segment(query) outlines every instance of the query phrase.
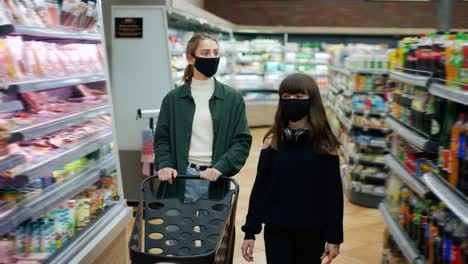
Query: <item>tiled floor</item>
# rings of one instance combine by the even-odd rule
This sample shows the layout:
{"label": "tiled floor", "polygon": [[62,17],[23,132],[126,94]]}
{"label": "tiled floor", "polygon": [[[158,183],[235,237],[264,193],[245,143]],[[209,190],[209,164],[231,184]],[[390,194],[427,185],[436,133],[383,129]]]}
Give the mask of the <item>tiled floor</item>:
{"label": "tiled floor", "polygon": [[[375,209],[369,209],[357,206],[345,201],[344,220],[344,238],[345,242],[342,246],[341,251],[341,255],[332,263],[341,264],[376,264],[380,263],[383,245],[383,232],[385,225],[379,211]],[[236,224],[237,228],[237,232],[235,252],[235,264],[242,263],[248,263],[242,258],[241,251],[241,247],[243,240],[243,234],[240,229],[244,223],[247,212],[249,196],[255,177],[257,164],[262,144],[262,139],[267,130],[265,129],[252,129],[252,133],[254,139],[250,156],[245,166],[236,178],[240,185],[241,189],[237,213],[237,219]],[[257,238],[254,253],[255,263],[260,264],[266,263],[264,243],[262,234]]]}
{"label": "tiled floor", "polygon": [[[369,209],[357,206],[345,201],[344,218],[344,238],[345,242],[341,248],[341,255],[332,264],[379,264],[381,257],[383,245],[383,232],[385,225],[379,211],[375,209]],[[241,247],[243,240],[243,234],[240,229],[244,223],[248,208],[248,204],[250,193],[255,179],[256,169],[260,151],[262,146],[262,139],[267,130],[265,129],[252,129],[252,132],[254,140],[250,156],[245,166],[236,178],[240,185],[241,190],[238,203],[237,216],[236,221],[237,231],[234,264],[248,263],[242,258]],[[262,233],[257,237],[254,253],[254,263],[259,264],[266,264],[265,249]]]}

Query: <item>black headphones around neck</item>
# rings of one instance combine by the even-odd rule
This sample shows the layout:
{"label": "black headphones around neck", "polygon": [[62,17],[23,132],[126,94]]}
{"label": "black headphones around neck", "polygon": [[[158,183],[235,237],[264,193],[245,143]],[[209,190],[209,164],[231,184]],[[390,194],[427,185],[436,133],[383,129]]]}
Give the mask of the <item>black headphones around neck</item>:
{"label": "black headphones around neck", "polygon": [[282,131],[282,136],[281,138],[283,142],[288,143],[307,143],[309,139],[309,130],[307,129],[296,129],[284,128]]}

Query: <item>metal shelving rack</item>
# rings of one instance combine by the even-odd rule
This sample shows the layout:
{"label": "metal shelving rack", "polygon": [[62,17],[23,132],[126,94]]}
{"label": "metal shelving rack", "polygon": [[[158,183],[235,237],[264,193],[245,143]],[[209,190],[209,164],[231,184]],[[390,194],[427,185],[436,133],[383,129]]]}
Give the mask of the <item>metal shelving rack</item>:
{"label": "metal shelving rack", "polygon": [[[392,155],[387,155],[387,164],[398,177],[418,195],[423,198],[434,195],[444,203],[464,224],[468,224],[468,197],[467,197],[441,177],[433,173],[424,173],[421,178],[417,178],[413,175]],[[461,83],[450,83],[446,80],[434,79],[431,73],[418,71],[406,70],[404,71],[390,71],[390,77],[395,80],[412,85],[428,88],[429,93],[459,104],[468,105],[468,92],[452,87],[460,87]],[[399,135],[406,141],[424,151],[431,153],[436,153],[438,148],[438,142],[434,140],[427,135],[410,126],[402,123],[395,118],[388,116],[387,121],[394,132]],[[420,254],[406,234],[392,217],[388,209],[383,203],[380,208],[391,234],[408,260],[414,263],[425,263],[424,257]]]}
{"label": "metal shelving rack", "polygon": [[401,229],[397,221],[393,217],[390,211],[384,203],[379,204],[379,209],[382,214],[389,231],[392,235],[393,238],[403,254],[408,259],[410,263],[418,264],[422,264],[426,263],[425,259],[419,251],[414,245],[409,237],[405,231]]}
{"label": "metal shelving rack", "polygon": [[[105,210],[84,229],[80,231],[59,250],[58,249],[45,263],[93,263],[126,228],[131,219],[131,210],[124,204],[118,156],[115,151],[98,160],[89,163],[87,167],[61,181],[54,184],[21,202],[6,216],[0,217],[0,235],[12,231],[18,225],[28,220],[36,219],[59,204],[74,196],[95,183],[101,177],[117,169],[118,173],[119,193],[119,200],[114,202],[112,206]],[[87,83],[106,82],[108,91],[108,103],[86,108],[73,113],[58,115],[54,118],[41,120],[31,125],[20,127],[12,131],[17,141],[23,138],[26,140],[50,134],[73,125],[81,124],[100,115],[112,113],[111,107],[112,103],[107,71],[102,74],[96,74],[84,76],[75,76],[45,80],[33,80],[25,82],[11,83],[4,87],[3,92],[12,95],[16,93],[41,91]],[[115,141],[115,135],[110,127],[62,151],[57,151],[55,155],[37,163],[29,164],[18,173],[14,177],[25,177],[32,180],[45,175],[70,162],[74,161]],[[106,47],[103,32],[93,33],[79,31],[32,27],[19,25],[6,24],[0,26],[0,36],[13,35],[25,36],[29,39],[52,41],[65,41],[69,43],[103,43],[102,47]],[[26,162],[25,157],[20,155],[11,154],[0,159],[0,172],[6,171]],[[24,108],[20,101],[11,101],[0,103],[0,113],[18,111]],[[103,25],[101,1],[97,1],[97,6],[99,13],[99,24]]]}
{"label": "metal shelving rack", "polygon": [[[356,111],[341,105],[338,106],[326,101],[326,106],[332,110],[341,124],[348,133],[352,131],[354,132],[359,131],[367,133],[386,135],[392,131],[388,129],[358,126],[353,124],[351,119],[354,114],[370,116],[377,116],[383,119],[387,114],[380,114],[368,113],[364,111]],[[379,203],[384,199],[384,195],[379,193],[372,193],[356,190],[353,186],[354,181],[350,181],[346,189],[346,193],[350,202],[366,207],[377,208]],[[346,97],[350,97],[359,94],[373,95],[372,94],[384,95],[386,92],[357,92],[342,85],[330,82],[329,86],[331,91],[337,95],[342,94]],[[371,166],[386,168],[386,164],[378,162],[363,160],[360,155],[348,153],[343,147],[342,149],[342,153],[348,165],[355,163]],[[341,67],[331,66],[331,70],[333,71],[350,77],[356,74],[388,74],[388,70],[380,70],[366,69],[354,70],[346,69]],[[378,142],[370,142],[364,145],[366,146],[386,150],[387,148],[386,144],[383,145]],[[371,177],[366,180],[372,180],[372,182],[378,185],[386,179]],[[348,118],[346,114],[351,114],[351,118]],[[364,144],[358,144],[363,148]]]}

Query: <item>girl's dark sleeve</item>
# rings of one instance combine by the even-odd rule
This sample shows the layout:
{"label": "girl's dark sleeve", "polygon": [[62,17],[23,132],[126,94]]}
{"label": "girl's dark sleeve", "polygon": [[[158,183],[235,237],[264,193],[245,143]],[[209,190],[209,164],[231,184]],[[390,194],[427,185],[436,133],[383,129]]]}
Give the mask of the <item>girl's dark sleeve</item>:
{"label": "girl's dark sleeve", "polygon": [[262,219],[264,215],[265,209],[265,195],[267,195],[266,186],[267,188],[269,177],[269,169],[270,165],[271,157],[273,151],[270,147],[261,151],[258,165],[257,169],[257,173],[255,181],[250,197],[248,213],[246,218],[246,222],[244,226],[242,226],[242,231],[245,232],[245,239],[255,239],[255,235],[260,233],[262,229]]}
{"label": "girl's dark sleeve", "polygon": [[339,244],[343,243],[343,191],[341,178],[340,173],[340,165],[339,156],[335,155],[326,155],[326,170],[327,172],[325,176],[327,177],[327,209],[326,218],[325,241],[329,243],[335,244]]}

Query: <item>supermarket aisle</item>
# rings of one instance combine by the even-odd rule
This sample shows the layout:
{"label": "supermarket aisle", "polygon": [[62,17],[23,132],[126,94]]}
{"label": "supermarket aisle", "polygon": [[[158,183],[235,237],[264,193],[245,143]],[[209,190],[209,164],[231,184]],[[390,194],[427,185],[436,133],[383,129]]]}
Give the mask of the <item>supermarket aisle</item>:
{"label": "supermarket aisle", "polygon": [[[385,225],[379,211],[375,209],[368,209],[353,205],[345,200],[344,224],[345,234],[344,238],[345,242],[342,246],[342,254],[332,263],[337,264],[370,264],[379,263],[382,255],[383,232]],[[250,156],[244,168],[236,178],[241,187],[236,224],[237,228],[237,232],[234,263],[248,263],[242,258],[241,251],[244,233],[239,229],[244,223],[247,212],[250,192],[255,178],[257,164],[262,144],[262,139],[267,130],[265,129],[251,129],[253,139],[254,139]],[[266,263],[264,249],[263,233],[257,237],[254,255],[255,263],[259,264]]]}

